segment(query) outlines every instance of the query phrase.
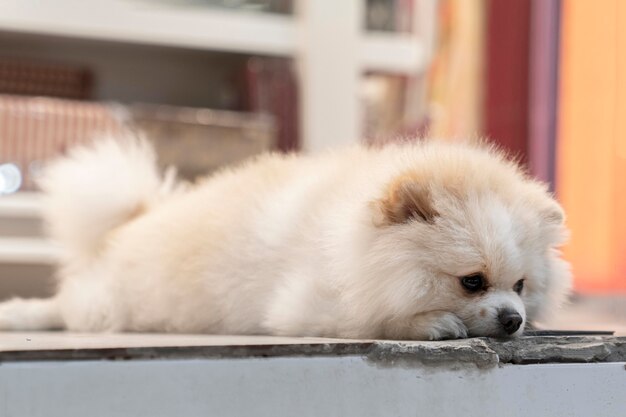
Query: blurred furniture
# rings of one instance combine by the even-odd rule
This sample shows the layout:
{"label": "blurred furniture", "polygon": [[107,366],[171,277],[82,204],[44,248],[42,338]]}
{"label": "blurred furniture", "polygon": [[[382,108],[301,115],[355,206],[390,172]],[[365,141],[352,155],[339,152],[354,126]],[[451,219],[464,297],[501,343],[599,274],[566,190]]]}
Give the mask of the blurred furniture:
{"label": "blurred furniture", "polygon": [[175,166],[179,175],[187,180],[193,180],[223,166],[238,162],[248,157],[270,150],[274,142],[274,124],[272,118],[266,115],[247,114],[207,109],[185,108],[159,105],[137,104],[129,107],[130,124],[145,134],[157,149],[159,163],[162,167]]}
{"label": "blurred furniture", "polygon": [[44,62],[33,60],[0,57],[0,93],[7,94],[17,94],[34,96],[38,95],[80,99],[90,98],[92,83],[92,75],[89,69],[81,66]]}
{"label": "blurred furniture", "polygon": [[[31,53],[63,55],[66,43],[76,39],[94,46],[82,48],[82,54],[73,56],[88,60],[99,53],[98,41],[113,42],[132,58],[134,48],[139,54],[148,45],[185,51],[226,52],[255,55],[293,58],[297,69],[301,108],[300,125],[303,150],[317,150],[357,141],[361,138],[360,79],[365,70],[400,74],[417,74],[424,71],[432,53],[436,0],[418,0],[391,2],[404,9],[395,17],[409,23],[399,23],[397,31],[363,31],[366,0],[315,0],[294,0],[293,7],[269,6],[264,10],[294,10],[293,14],[251,12],[253,3],[263,6],[267,1],[242,2],[242,9],[214,7],[221,2],[169,1],[112,0],[105,2],[78,0],[59,0],[54,2],[22,1],[0,2],[0,30],[13,37],[35,37],[59,48],[39,48]],[[96,60],[95,73],[118,70],[110,60]],[[141,81],[119,91],[121,95],[141,95]],[[172,84],[172,80],[153,80],[148,89]],[[148,80],[157,75],[148,68],[143,74]],[[175,65],[176,59],[163,58],[163,65]],[[180,76],[181,89],[190,82],[188,77]],[[198,89],[189,88],[188,94],[197,100]],[[128,67],[123,69],[130,76],[137,68]],[[25,48],[13,51],[21,55]],[[198,105],[190,103],[174,103],[180,105]]]}
{"label": "blurred furniture", "polygon": [[275,138],[275,126],[272,118],[266,115],[208,109],[144,104],[123,105],[38,97],[0,95],[0,159],[16,164],[23,173],[23,190],[36,190],[35,180],[39,170],[44,162],[63,153],[76,144],[88,142],[102,136],[121,134],[127,130],[137,130],[145,134],[155,145],[162,167],[174,165],[185,179],[192,180],[224,165],[236,162],[271,149]]}
{"label": "blurred furniture", "polygon": [[0,300],[16,295],[25,296],[44,296],[52,294],[54,288],[53,273],[54,265],[60,254],[59,248],[43,238],[43,226],[41,220],[41,213],[40,196],[35,193],[22,192],[16,194],[0,197]]}
{"label": "blurred furniture", "polygon": [[35,189],[34,178],[44,161],[60,154],[72,146],[90,140],[96,136],[118,133],[122,130],[122,124],[112,106],[102,103],[39,97],[34,97],[0,94],[0,162],[10,162],[16,164],[21,170],[23,177],[22,190],[31,190]]}

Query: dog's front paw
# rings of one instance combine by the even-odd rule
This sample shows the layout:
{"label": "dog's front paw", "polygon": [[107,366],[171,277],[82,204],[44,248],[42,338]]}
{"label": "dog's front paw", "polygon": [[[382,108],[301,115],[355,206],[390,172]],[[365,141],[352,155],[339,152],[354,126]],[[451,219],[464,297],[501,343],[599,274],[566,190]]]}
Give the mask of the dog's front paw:
{"label": "dog's front paw", "polygon": [[466,338],[468,333],[467,327],[458,316],[452,313],[444,312],[438,312],[434,313],[427,313],[428,316],[425,321],[425,335],[428,340],[457,339],[460,338]]}
{"label": "dog's front paw", "polygon": [[458,316],[450,313],[447,313],[434,322],[428,333],[428,340],[437,340],[454,339],[465,338],[468,336],[468,332],[467,328]]}

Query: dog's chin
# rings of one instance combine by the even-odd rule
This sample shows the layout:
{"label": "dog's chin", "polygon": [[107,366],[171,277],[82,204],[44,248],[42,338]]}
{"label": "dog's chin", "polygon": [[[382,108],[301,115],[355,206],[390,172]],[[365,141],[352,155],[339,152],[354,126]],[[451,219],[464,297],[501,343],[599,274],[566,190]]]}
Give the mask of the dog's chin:
{"label": "dog's chin", "polygon": [[508,334],[506,331],[498,329],[488,330],[480,329],[482,330],[476,330],[468,329],[468,337],[484,337],[498,339],[507,340],[514,339],[520,336],[524,333],[524,325],[519,330],[512,334]]}
{"label": "dog's chin", "polygon": [[507,340],[514,339],[524,334],[524,329],[526,329],[526,320],[525,317],[519,329],[510,335],[501,325],[495,323],[495,318],[492,322],[491,320],[479,322],[468,320],[464,320],[467,327],[467,337],[487,337],[495,339],[502,339]]}

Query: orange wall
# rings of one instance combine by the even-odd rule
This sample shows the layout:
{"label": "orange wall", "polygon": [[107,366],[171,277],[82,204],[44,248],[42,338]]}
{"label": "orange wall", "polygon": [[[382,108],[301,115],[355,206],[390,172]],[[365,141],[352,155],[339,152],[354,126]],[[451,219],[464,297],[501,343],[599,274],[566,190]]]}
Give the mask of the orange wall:
{"label": "orange wall", "polygon": [[562,22],[559,113],[559,132],[557,156],[557,194],[565,208],[572,233],[571,243],[565,248],[565,255],[573,264],[576,289],[582,291],[611,292],[617,290],[626,291],[626,1],[620,0],[587,1],[563,0]]}

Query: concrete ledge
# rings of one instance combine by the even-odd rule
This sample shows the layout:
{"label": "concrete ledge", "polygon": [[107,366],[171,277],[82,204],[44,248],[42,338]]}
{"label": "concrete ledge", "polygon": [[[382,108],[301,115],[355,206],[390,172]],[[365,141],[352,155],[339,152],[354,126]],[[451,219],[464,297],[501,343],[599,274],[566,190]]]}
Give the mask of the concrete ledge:
{"label": "concrete ledge", "polygon": [[588,336],[561,336],[545,337],[538,336],[534,337],[523,337],[515,341],[488,342],[490,347],[498,354],[500,363],[524,364],[559,363],[577,363],[620,362],[626,361],[626,337]]}
{"label": "concrete ledge", "polygon": [[508,340],[477,338],[461,340],[429,342],[308,338],[292,338],[257,336],[227,336],[132,334],[99,335],[52,332],[48,333],[0,333],[0,362],[29,361],[126,360],[173,359],[213,359],[275,357],[305,357],[358,356],[377,366],[387,367],[428,366],[452,368],[474,367],[483,369],[505,364],[585,363],[616,362],[626,362],[626,337],[600,336],[529,336]]}

